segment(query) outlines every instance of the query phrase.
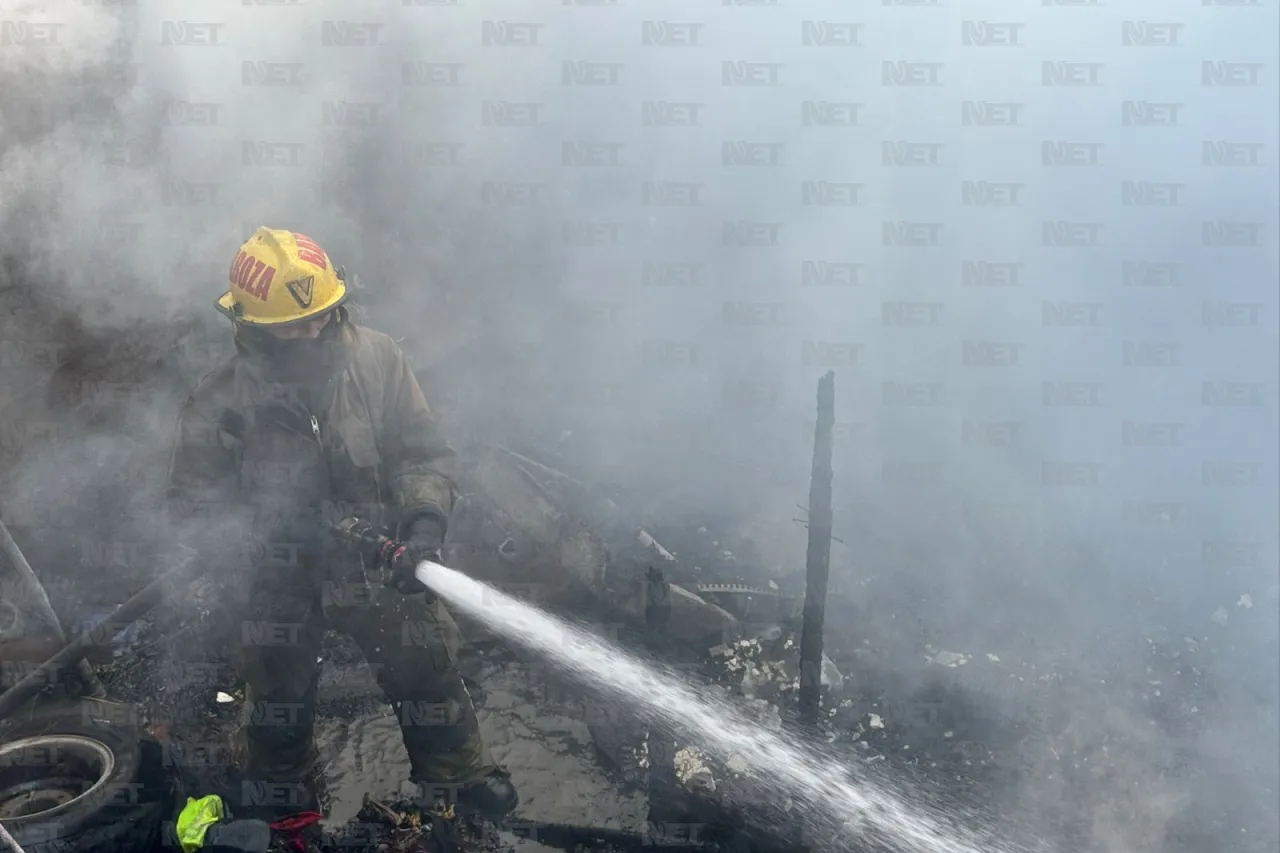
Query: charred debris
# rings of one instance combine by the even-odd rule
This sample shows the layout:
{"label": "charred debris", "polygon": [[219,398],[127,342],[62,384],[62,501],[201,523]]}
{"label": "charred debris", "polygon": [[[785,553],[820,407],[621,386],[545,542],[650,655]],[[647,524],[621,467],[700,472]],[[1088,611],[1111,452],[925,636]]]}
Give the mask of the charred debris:
{"label": "charred debris", "polygon": [[[456,563],[501,585],[505,570],[534,571],[568,574],[552,607],[623,629],[611,638],[664,660],[706,689],[740,697],[751,704],[764,726],[789,725],[797,738],[822,737],[832,716],[828,707],[842,684],[842,675],[822,650],[823,621],[831,528],[831,427],[834,417],[834,377],[829,373],[820,383],[809,525],[810,545],[805,578],[768,579],[755,576],[723,542],[701,526],[674,545],[628,518],[625,509],[567,474],[506,447],[479,449],[473,467],[479,472],[458,523],[459,538],[466,553],[454,553]],[[520,836],[560,850],[628,851],[661,847],[671,850],[797,851],[804,831],[782,802],[759,802],[760,790],[740,782],[748,775],[732,761],[716,761],[685,733],[636,716],[629,725],[619,708],[603,722],[588,722],[598,756],[619,784],[645,791],[648,803],[647,828],[640,831],[515,819],[498,828],[437,811],[425,812],[411,802],[381,802],[368,798],[355,820],[329,835],[332,850],[372,849],[397,853],[503,849]],[[559,549],[579,536],[589,544],[571,552],[604,550],[607,569],[601,577],[579,575],[587,568]],[[520,656],[524,653],[485,635],[479,625],[468,625],[472,656]],[[111,680],[119,693],[138,671],[138,654],[122,656]],[[236,703],[205,705],[209,730],[228,727]],[[553,691],[571,705],[576,687],[566,681]],[[350,697],[338,713],[356,711],[363,697]],[[157,718],[193,719],[157,708]],[[535,487],[523,492],[515,477]],[[545,516],[554,516],[554,524],[544,529]],[[334,648],[335,657],[351,652]]]}
{"label": "charred debris", "polygon": [[[1140,766],[1211,792],[1214,776],[1179,776],[1189,757],[1124,738],[1124,719],[1088,700],[1117,701],[1090,688],[1099,680],[1132,686],[1124,701],[1167,738],[1186,739],[1199,732],[1222,702],[1213,677],[1223,648],[1210,637],[1151,636],[1148,670],[1137,682],[1122,667],[1090,672],[1043,649],[1032,636],[999,648],[954,651],[926,624],[917,624],[907,584],[873,584],[873,571],[848,572],[851,547],[834,539],[837,584],[827,590],[821,646],[804,640],[806,586],[821,586],[821,500],[801,509],[812,533],[807,565],[775,573],[712,512],[637,512],[624,493],[587,482],[563,447],[532,441],[488,455],[506,461],[494,469],[538,485],[521,500],[537,499],[591,533],[589,547],[607,546],[611,570],[668,589],[669,614],[645,596],[626,615],[627,628],[615,637],[627,647],[653,649],[710,690],[724,690],[758,713],[762,727],[795,726],[796,737],[816,738],[855,762],[881,766],[897,777],[924,782],[961,813],[1034,809],[1057,835],[1089,850],[1096,814],[1142,823],[1146,800],[1113,797],[1114,788],[1097,782]],[[239,697],[226,631],[213,590],[197,587],[179,601],[170,600],[86,655],[110,696],[134,704],[153,735],[168,744],[224,742],[235,723]],[[638,719],[634,725],[590,726],[596,757],[619,789],[647,793],[654,826],[692,824],[707,827],[700,840],[723,849],[799,850],[785,802],[734,801],[742,766],[731,756],[719,762],[677,731],[654,734]],[[134,577],[124,573],[76,574],[83,530],[58,526],[74,519],[55,511],[57,495],[15,493],[8,463],[2,516],[70,637],[80,634],[148,581],[143,553]],[[544,537],[562,522],[513,533],[501,507],[486,506],[482,481],[466,494],[450,562],[498,583],[517,564],[550,565],[560,554]],[[1192,805],[1166,827],[1164,850],[1203,850],[1214,827],[1238,821],[1263,848],[1275,827],[1253,822],[1253,792],[1227,790]],[[0,606],[0,691],[27,676],[62,646],[24,594],[17,609]],[[136,381],[139,368],[163,376],[161,384],[182,389],[199,378],[178,337],[146,354],[146,367],[118,368],[114,341],[70,346],[84,335],[71,329],[63,342],[106,383]],[[503,849],[517,835],[541,834],[547,846],[581,850],[633,849],[656,840],[641,833],[570,824],[528,823],[470,834],[471,849]],[[375,805],[330,839],[332,848],[355,852],[433,850],[421,823],[410,831]],[[32,423],[49,417],[103,431],[129,425],[128,402],[97,408],[38,401],[17,411]],[[727,612],[742,626],[742,635],[706,643],[670,642],[661,629],[678,627],[679,608],[696,604],[704,615]],[[523,655],[472,624],[463,660],[479,705],[484,703],[484,670]],[[130,517],[139,497],[108,490],[91,511],[107,537]],[[589,577],[566,595],[583,619],[609,625],[623,621],[591,593]],[[322,701],[321,715],[351,720],[377,703],[375,696],[350,693]],[[64,436],[23,429],[26,445],[0,447],[7,458],[35,455]],[[332,638],[323,651],[330,669],[360,662],[355,649]],[[186,691],[174,676],[195,666],[220,690]],[[873,633],[865,616],[888,613],[900,618],[901,637]],[[138,447],[134,458],[140,470],[163,465],[163,447]],[[565,682],[540,691],[571,706],[576,686]],[[75,368],[57,369],[55,385],[74,398]],[[11,553],[1,561],[7,598],[15,590]],[[815,659],[820,702],[800,701],[801,686],[812,692]],[[35,616],[25,636],[13,618],[15,611]],[[1028,799],[1028,790],[1051,790],[1051,801]],[[814,472],[822,471],[820,414]],[[690,847],[692,839],[667,838],[668,848]],[[393,813],[411,815],[408,804],[387,802]],[[813,495],[822,492],[821,476],[813,477]],[[473,460],[486,454],[463,448]]]}
{"label": "charred debris", "polygon": [[[800,620],[802,601],[775,581],[746,576],[735,554],[701,526],[678,549],[626,519],[624,510],[608,498],[599,502],[587,487],[568,475],[507,448],[479,450],[481,476],[472,501],[472,521],[458,563],[501,583],[501,568],[537,566],[567,572],[562,601],[627,625],[618,640],[679,664],[708,688],[742,694],[765,709],[762,719],[785,716],[799,737],[812,737],[819,731],[819,693],[839,685],[839,673],[822,654],[822,618],[811,603]],[[4,527],[0,537],[25,611],[40,617],[43,642],[20,653],[9,644],[0,700],[8,709],[43,691],[65,689],[82,696],[109,696],[138,709],[138,721],[166,752],[181,754],[185,744],[229,743],[239,697],[214,585],[197,583],[179,592],[172,577],[151,582],[121,606],[84,612],[84,604],[63,601],[61,619],[19,545]],[[367,800],[355,820],[327,835],[327,849],[400,852],[498,850],[522,835],[559,849],[620,851],[647,848],[760,851],[796,850],[796,833],[784,811],[766,804],[733,802],[732,768],[717,767],[677,730],[654,730],[637,719],[634,726],[593,727],[598,752],[621,784],[644,787],[649,799],[648,831],[632,832],[589,826],[518,821],[496,830],[440,810],[424,811],[410,803]],[[811,538],[830,534],[830,439],[832,376],[826,376],[820,390],[813,516],[826,522],[811,525]],[[235,783],[234,756],[228,752],[194,771],[186,761],[171,761],[178,792],[218,792]],[[227,689],[208,696],[164,681],[175,670],[174,648],[198,649],[204,665],[223,673]],[[605,574],[588,576],[588,564],[558,565],[567,525],[607,559]],[[811,541],[807,590],[820,609],[824,601],[829,547]],[[520,654],[478,636],[472,654]],[[69,616],[79,628],[69,641],[60,624]],[[329,710],[350,713],[363,703],[353,696],[346,707]],[[533,486],[529,491],[512,490],[513,477]],[[680,552],[700,560],[696,580],[689,563]],[[795,696],[807,696],[799,719]],[[337,646],[335,657],[351,652]]]}
{"label": "charred debris", "polygon": [[[766,727],[790,729],[794,738],[823,741],[847,752],[850,761],[874,763],[897,749],[916,748],[911,758],[956,764],[959,799],[979,788],[997,790],[975,748],[940,727],[962,728],[964,720],[931,720],[922,730],[886,732],[883,720],[902,717],[890,697],[903,687],[869,661],[846,624],[825,625],[830,561],[834,376],[820,380],[808,523],[809,545],[803,572],[770,577],[751,553],[694,519],[639,524],[626,506],[534,456],[535,449],[487,445],[462,449],[471,470],[446,560],[480,579],[499,584],[532,574],[553,589],[553,609],[590,624],[622,626],[610,639],[660,658],[703,689],[736,698]],[[671,850],[798,851],[806,848],[809,828],[799,822],[800,807],[781,792],[762,792],[738,756],[712,757],[688,734],[615,709],[605,723],[587,720],[597,758],[617,785],[646,794],[648,810],[646,831],[518,819],[498,829],[419,809],[410,803],[367,801],[355,819],[326,836],[331,850],[388,853],[506,849],[520,836],[563,850],[636,850],[659,845]],[[179,756],[191,745],[230,744],[242,695],[228,651],[233,645],[215,584],[198,583],[157,605],[156,584],[146,586],[119,611],[63,595],[58,615],[82,641],[92,630],[111,641],[83,647],[109,697],[137,709],[139,723],[171,754],[178,790],[202,793],[234,789],[235,757],[229,746],[194,769]],[[465,652],[473,672],[487,664],[528,656],[460,617],[470,642]],[[64,639],[55,634],[6,673],[2,688],[56,683],[40,666]],[[321,714],[353,718],[377,704],[377,696],[349,693],[322,703]],[[585,708],[591,698],[567,680],[545,690],[563,706]],[[359,663],[359,653],[335,637],[323,653],[336,666]],[[224,684],[224,690],[189,690],[179,677],[201,666],[206,684]],[[484,678],[477,678],[472,687],[483,704]],[[65,671],[70,665],[65,650],[53,662]],[[542,668],[538,678],[558,680],[552,668]],[[824,843],[854,844],[853,839],[826,838]],[[857,671],[858,683],[846,679],[841,671]]]}

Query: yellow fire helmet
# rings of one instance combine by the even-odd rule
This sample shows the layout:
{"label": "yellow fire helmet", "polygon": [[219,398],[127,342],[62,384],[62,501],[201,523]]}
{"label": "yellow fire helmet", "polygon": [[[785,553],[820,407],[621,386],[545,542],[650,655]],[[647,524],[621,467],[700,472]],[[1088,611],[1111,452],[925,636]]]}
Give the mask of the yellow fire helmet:
{"label": "yellow fire helmet", "polygon": [[234,321],[254,325],[284,325],[313,318],[337,307],[346,300],[348,293],[342,274],[333,265],[326,252],[311,239],[299,233],[260,227],[240,249],[232,262],[229,273],[230,289],[217,300],[217,308]]}

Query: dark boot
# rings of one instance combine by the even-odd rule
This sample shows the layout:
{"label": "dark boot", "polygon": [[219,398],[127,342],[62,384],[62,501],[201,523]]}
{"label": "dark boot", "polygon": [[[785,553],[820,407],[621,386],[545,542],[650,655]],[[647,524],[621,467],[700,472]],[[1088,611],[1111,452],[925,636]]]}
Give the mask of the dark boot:
{"label": "dark boot", "polygon": [[464,814],[475,814],[496,823],[501,821],[518,807],[520,801],[518,793],[508,772],[501,768],[495,768],[483,777],[464,786],[459,794],[458,811]]}
{"label": "dark boot", "polygon": [[333,609],[331,620],[352,635],[373,667],[377,681],[395,710],[411,765],[410,781],[419,785],[423,808],[430,809],[438,802],[461,810],[500,816],[509,813],[519,801],[507,775],[497,769],[483,742],[471,697],[458,670],[459,631],[443,603],[421,596],[407,596],[383,589],[372,609]]}
{"label": "dark boot", "polygon": [[425,810],[453,807],[459,816],[468,815],[478,816],[494,822],[500,822],[519,806],[519,796],[506,769],[493,767],[463,782],[440,782],[414,781],[419,790],[420,806]]}
{"label": "dark boot", "polygon": [[457,710],[462,722],[451,725],[415,726],[402,723],[402,732],[411,763],[411,780],[419,786],[425,809],[437,804],[453,805],[460,814],[474,814],[497,822],[514,810],[520,801],[508,772],[497,766],[482,739],[474,711],[469,700]]}

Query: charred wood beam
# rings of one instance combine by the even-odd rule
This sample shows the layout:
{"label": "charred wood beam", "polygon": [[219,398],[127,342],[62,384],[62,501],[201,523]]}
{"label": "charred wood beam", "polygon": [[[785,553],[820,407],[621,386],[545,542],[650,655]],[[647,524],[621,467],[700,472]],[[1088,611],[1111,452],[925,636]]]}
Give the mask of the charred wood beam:
{"label": "charred wood beam", "polygon": [[528,834],[528,838],[546,846],[567,851],[607,850],[611,853],[653,853],[659,849],[665,853],[680,853],[684,851],[705,851],[723,849],[714,837],[705,839],[700,837],[696,827],[670,824],[651,824],[646,832],[637,832],[568,824],[539,823]]}
{"label": "charred wood beam", "polygon": [[832,443],[834,419],[834,372],[830,371],[819,380],[817,395],[817,413],[809,501],[808,536],[806,563],[806,590],[802,616],[802,632],[800,648],[801,681],[798,693],[798,714],[802,726],[815,727],[819,719],[825,614],[828,584],[833,517],[832,506]]}
{"label": "charred wood beam", "polygon": [[40,692],[50,682],[50,677],[79,661],[95,646],[103,645],[149,612],[163,600],[166,595],[172,593],[175,585],[181,583],[188,564],[184,563],[158,577],[125,602],[96,626],[83,632],[25,677],[0,695],[0,720],[3,720]]}
{"label": "charred wood beam", "polygon": [[13,569],[18,582],[17,586],[26,601],[35,611],[40,620],[59,641],[65,643],[66,639],[65,633],[53,609],[43,586],[3,521],[0,521],[0,543]]}
{"label": "charred wood beam", "polygon": [[[66,635],[42,584],[4,523],[0,520],[0,544],[14,569],[27,603],[34,608],[59,643],[63,645],[67,643]],[[86,696],[102,699],[106,694],[104,687],[93,671],[87,660],[81,658],[74,665],[74,672]]]}
{"label": "charred wood beam", "polygon": [[[665,725],[654,723],[649,726],[646,743],[649,764],[647,784],[647,792],[649,804],[648,819],[651,825],[673,820],[676,816],[673,811],[677,797],[678,783],[675,767],[674,733]],[[667,631],[671,614],[670,585],[660,570],[650,566],[647,571],[645,581],[645,610],[644,614],[647,644],[651,650],[663,648],[668,641]]]}

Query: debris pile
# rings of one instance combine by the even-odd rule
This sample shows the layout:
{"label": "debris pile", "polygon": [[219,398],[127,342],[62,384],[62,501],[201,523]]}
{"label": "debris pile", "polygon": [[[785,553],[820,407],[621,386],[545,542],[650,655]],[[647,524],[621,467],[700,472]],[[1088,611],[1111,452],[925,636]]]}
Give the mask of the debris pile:
{"label": "debris pile", "polygon": [[462,853],[493,849],[492,839],[486,842],[487,833],[477,825],[458,820],[451,806],[425,810],[418,804],[407,801],[381,802],[367,795],[363,806],[355,820],[324,834],[321,850],[325,853],[351,853],[354,849],[373,853]]}
{"label": "debris pile", "polygon": [[[1258,822],[1251,805],[1276,791],[1239,791],[1218,782],[1229,775],[1197,760],[1194,746],[1222,717],[1224,704],[1242,699],[1224,692],[1222,667],[1239,642],[1275,612],[1279,587],[1248,590],[1206,605],[1203,630],[1150,636],[1145,669],[1120,658],[1105,671],[1081,671],[1068,650],[1048,654],[1030,641],[970,650],[923,622],[902,601],[903,583],[885,584],[871,575],[856,581],[856,607],[901,614],[897,646],[910,646],[906,656],[876,647],[887,638],[858,636],[857,609],[833,597],[824,665],[823,733],[832,743],[851,744],[862,760],[937,780],[958,805],[981,804],[1041,813],[1088,836],[1088,823],[1112,808],[1130,810],[1134,824],[1144,815],[1142,801],[1107,803],[1123,785],[1154,801],[1183,791],[1201,791],[1182,816],[1170,817],[1168,850],[1189,850],[1196,826],[1227,826],[1246,841],[1239,850],[1266,849],[1276,827]],[[660,566],[671,581],[739,617],[748,635],[716,645],[695,672],[712,689],[738,694],[765,726],[781,726],[794,708],[799,677],[796,629],[800,571],[770,576],[747,544],[730,541],[710,516],[663,517],[629,511],[621,494],[601,495],[578,483],[607,517],[598,523],[618,564]],[[160,736],[197,744],[223,742],[239,708],[239,693],[228,653],[234,645],[217,623],[209,597],[198,594],[114,640],[100,673],[114,697],[139,703],[145,719]],[[748,768],[731,755],[719,763],[676,734],[669,750],[650,749],[655,735],[637,724],[628,729],[621,714],[591,728],[601,752],[622,782],[643,787],[655,756],[671,756],[673,776],[681,790],[706,800],[731,800]],[[424,842],[423,828],[373,821],[365,811],[334,844],[347,850],[398,852]],[[59,612],[88,616],[108,601],[73,603],[55,577],[49,591]],[[29,535],[20,535],[37,570],[62,566]],[[328,705],[329,714],[360,715],[379,700]],[[473,545],[499,552],[506,539],[496,527]],[[1258,684],[1257,706],[1266,709],[1270,684]],[[13,619],[0,611],[0,631]]]}

